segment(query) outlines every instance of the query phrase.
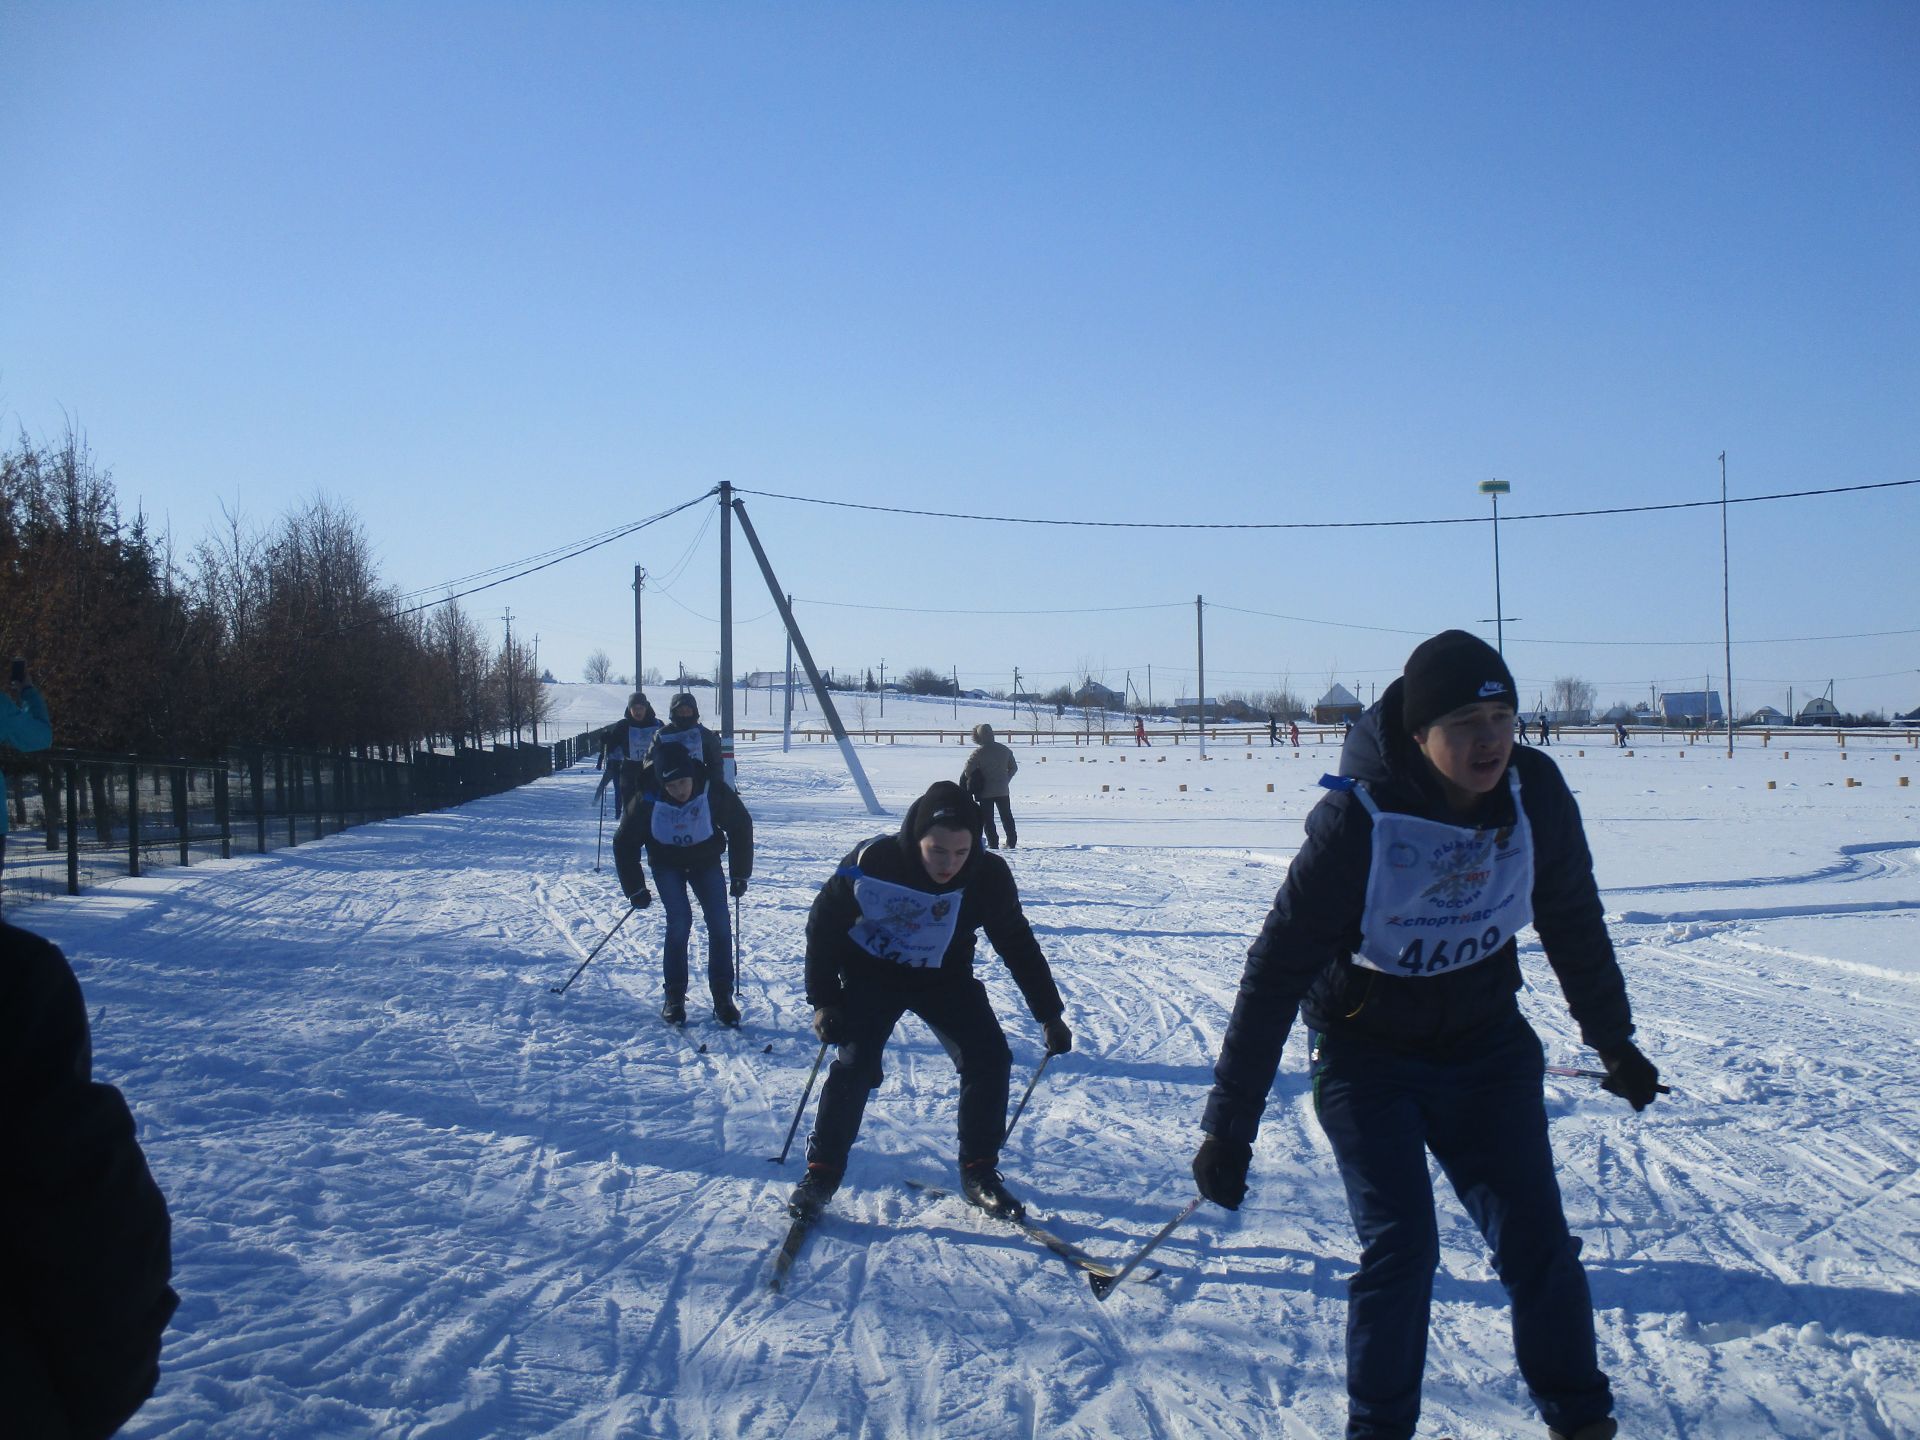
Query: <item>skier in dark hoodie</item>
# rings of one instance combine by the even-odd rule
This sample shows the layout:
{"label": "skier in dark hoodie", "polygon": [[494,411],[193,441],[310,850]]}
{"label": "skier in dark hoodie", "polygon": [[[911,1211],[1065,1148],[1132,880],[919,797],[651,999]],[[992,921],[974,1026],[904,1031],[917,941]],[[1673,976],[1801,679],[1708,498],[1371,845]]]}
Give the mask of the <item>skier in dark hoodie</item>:
{"label": "skier in dark hoodie", "polygon": [[808,1170],[789,1203],[796,1218],[815,1212],[831,1197],[841,1180],[870,1092],[882,1081],[881,1054],[900,1017],[911,1011],[932,1029],[959,1069],[959,1161],[965,1198],[997,1218],[1015,1219],[1025,1213],[996,1170],[1005,1130],[1011,1056],[983,983],[973,974],[977,931],[982,928],[1010,970],[1053,1055],[1070,1051],[1073,1040],[1050,968],[1024,915],[1011,871],[1002,858],[981,848],[981,809],[956,783],[936,782],[909,809],[899,832],[872,838],[848,854],[814,900],[807,923],[806,996],[815,1011],[815,1034],[839,1050],[824,1085],[808,1150]]}
{"label": "skier in dark hoodie", "polygon": [[640,792],[641,765],[662,724],[643,692],[635,691],[630,696],[627,708],[623,715],[600,732],[602,743],[601,761],[603,773],[595,791],[596,804],[610,783],[614,790],[614,809],[616,816],[624,813],[625,803]]}
{"label": "skier in dark hoodie", "polygon": [[[700,904],[709,937],[708,977],[715,1018],[726,1027],[738,1026],[741,1016],[733,997],[735,978],[727,898],[744,895],[752,872],[753,840],[751,817],[733,790],[678,745],[657,753],[653,769],[662,791],[657,799],[637,794],[616,830],[612,848],[619,882],[634,908],[644,909],[652,902],[639,859],[644,846],[666,913],[663,1019],[672,1024],[684,1024],[692,911],[689,889]],[[720,864],[723,848],[727,856],[730,884]]]}
{"label": "skier in dark hoodie", "polygon": [[60,949],[27,931],[0,924],[0,1142],[10,1166],[0,1189],[0,1435],[58,1440],[102,1440],[115,1432],[155,1390],[162,1336],[179,1299],[171,1287],[171,1234],[167,1206],[146,1164],[127,1105],[117,1088],[94,1079],[86,1002]]}
{"label": "skier in dark hoodie", "polygon": [[1250,952],[1217,1064],[1193,1171],[1201,1194],[1232,1210],[1245,1198],[1251,1147],[1295,1012],[1307,1021],[1313,1103],[1341,1171],[1362,1255],[1348,1289],[1348,1440],[1407,1440],[1416,1430],[1438,1238],[1427,1156],[1430,1150],[1489,1244],[1511,1306],[1519,1369],[1555,1440],[1606,1440],[1615,1435],[1610,1385],[1598,1366],[1590,1295],[1555,1177],[1543,1100],[1543,1049],[1514,1001],[1522,983],[1515,934],[1532,923],[1584,1039],[1606,1065],[1605,1088],[1641,1110],[1656,1097],[1658,1072],[1634,1044],[1629,1002],[1606,928],[1578,808],[1557,766],[1541,751],[1515,747],[1516,686],[1500,655],[1478,638],[1456,629],[1425,640],[1344,745],[1340,776],[1307,819],[1307,837]]}
{"label": "skier in dark hoodie", "polygon": [[668,747],[677,747],[704,766],[707,774],[724,782],[728,780],[723,764],[720,738],[710,729],[699,722],[699,709],[696,698],[688,691],[673,696],[669,704],[669,721],[653,736],[649,748],[642,757],[649,771],[643,778],[645,783],[654,784],[654,772]]}

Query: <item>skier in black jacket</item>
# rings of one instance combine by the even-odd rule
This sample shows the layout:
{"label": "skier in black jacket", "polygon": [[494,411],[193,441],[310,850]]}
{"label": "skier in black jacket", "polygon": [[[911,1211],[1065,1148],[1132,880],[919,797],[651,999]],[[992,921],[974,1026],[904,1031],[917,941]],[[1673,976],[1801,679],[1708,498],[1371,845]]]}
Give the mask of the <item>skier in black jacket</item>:
{"label": "skier in black jacket", "polygon": [[[639,859],[644,846],[666,913],[663,1020],[684,1024],[692,911],[688,890],[699,900],[708,935],[708,977],[715,1018],[728,1027],[737,1026],[741,1017],[733,996],[736,981],[727,899],[744,895],[752,872],[753,836],[751,817],[735,792],[677,745],[657,755],[654,769],[663,793],[656,799],[637,794],[616,830],[612,849],[620,885],[634,907],[644,909],[652,902]],[[727,856],[730,884],[720,865],[723,848]]]}
{"label": "skier in black jacket", "polygon": [[954,1058],[959,1072],[959,1162],[967,1200],[999,1218],[1019,1218],[1024,1209],[1006,1188],[996,1166],[1005,1130],[1011,1058],[1005,1036],[974,966],[976,932],[983,928],[1042,1027],[1049,1055],[1070,1051],[1073,1040],[1050,968],[1023,913],[1011,871],[1002,858],[981,848],[982,811],[957,783],[938,781],[910,807],[898,833],[872,838],[848,854],[814,900],[807,923],[806,996],[815,1011],[815,1034],[839,1050],[825,1082],[808,1148],[808,1171],[789,1203],[796,1218],[820,1209],[840,1183],[870,1093],[882,1080],[881,1058],[886,1042],[904,1013],[919,1015]]}
{"label": "skier in black jacket", "polygon": [[616,815],[623,814],[627,802],[640,792],[641,768],[654,738],[662,728],[662,724],[643,692],[635,691],[630,696],[627,708],[621,717],[600,731],[602,778],[595,790],[596,803],[610,783],[614,790],[614,808]]}
{"label": "skier in black jacket", "polygon": [[724,768],[720,738],[710,729],[699,722],[699,709],[696,698],[690,692],[681,692],[670,699],[668,721],[653,737],[648,750],[642,758],[650,769],[645,782],[652,783],[651,771],[656,768],[668,747],[677,747],[704,766],[707,774],[724,782],[729,779]]}
{"label": "skier in black jacket", "polygon": [[1541,751],[1515,747],[1515,683],[1497,651],[1462,630],[1426,640],[1344,745],[1340,778],[1307,818],[1307,837],[1249,954],[1203,1118],[1205,1137],[1192,1166],[1201,1194],[1232,1210],[1244,1200],[1251,1147],[1295,1012],[1308,1024],[1313,1103],[1340,1167],[1362,1253],[1348,1292],[1348,1440],[1407,1440],[1416,1429],[1438,1237],[1426,1152],[1431,1151],[1492,1248],[1495,1268],[1511,1300],[1518,1366],[1554,1437],[1603,1440],[1615,1434],[1610,1387],[1597,1362],[1591,1300],[1555,1178],[1542,1094],[1544,1053],[1513,998],[1522,984],[1515,933],[1532,923],[1584,1039],[1606,1064],[1605,1087],[1641,1110],[1656,1096],[1657,1070],[1637,1049],[1625,987],[1606,928],[1578,808],[1557,766]]}
{"label": "skier in black jacket", "polygon": [[166,1205],[147,1168],[126,1103],[114,1087],[91,1080],[91,1043],[83,997],[63,954],[49,942],[15,927],[0,924],[0,1147],[9,1162],[0,1191],[0,1435],[90,1440],[113,1434],[152,1393],[157,1382],[161,1336],[179,1301],[171,1286],[170,1224]]}

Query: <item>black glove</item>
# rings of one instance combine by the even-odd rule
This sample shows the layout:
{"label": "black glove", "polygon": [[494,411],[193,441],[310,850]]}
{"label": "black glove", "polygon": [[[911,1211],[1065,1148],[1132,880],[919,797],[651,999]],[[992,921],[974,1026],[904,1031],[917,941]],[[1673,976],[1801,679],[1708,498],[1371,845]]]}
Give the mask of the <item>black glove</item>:
{"label": "black glove", "polygon": [[634,909],[646,909],[652,902],[651,892],[643,886],[629,896],[630,902]]}
{"label": "black glove", "polygon": [[846,1016],[842,1006],[835,1004],[817,1007],[814,1013],[814,1033],[824,1044],[837,1045],[844,1043],[849,1038]]}
{"label": "black glove", "polygon": [[1072,1032],[1061,1017],[1043,1023],[1043,1031],[1048,1055],[1059,1055],[1071,1051],[1073,1042]]}
{"label": "black glove", "polygon": [[1601,1058],[1607,1072],[1602,1088],[1627,1100],[1636,1112],[1644,1110],[1655,1098],[1660,1089],[1657,1069],[1634,1044],[1626,1042],[1620,1046],[1602,1054]]}
{"label": "black glove", "polygon": [[730,895],[735,898],[743,897],[748,887],[748,881],[746,877],[735,877],[730,880],[729,891]]}
{"label": "black glove", "polygon": [[1208,1136],[1203,1141],[1193,1160],[1192,1169],[1197,1188],[1201,1195],[1228,1210],[1237,1210],[1247,1195],[1247,1176],[1251,1155],[1251,1143]]}

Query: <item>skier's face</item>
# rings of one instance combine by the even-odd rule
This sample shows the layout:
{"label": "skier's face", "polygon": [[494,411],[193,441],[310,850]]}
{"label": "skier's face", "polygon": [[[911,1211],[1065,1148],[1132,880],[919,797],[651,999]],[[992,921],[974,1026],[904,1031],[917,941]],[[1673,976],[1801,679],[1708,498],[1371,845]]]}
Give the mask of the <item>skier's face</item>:
{"label": "skier's face", "polygon": [[681,777],[666,781],[663,788],[668,799],[675,805],[685,804],[690,798],[694,789],[694,780],[690,777]]}
{"label": "skier's face", "polygon": [[935,826],[927,831],[918,842],[923,867],[935,884],[945,884],[952,880],[964,866],[972,850],[972,835],[966,830]]}
{"label": "skier's face", "polygon": [[1485,701],[1464,706],[1445,714],[1428,726],[1414,732],[1413,740],[1437,775],[1453,809],[1466,812],[1502,781],[1514,744],[1515,709],[1502,701]]}

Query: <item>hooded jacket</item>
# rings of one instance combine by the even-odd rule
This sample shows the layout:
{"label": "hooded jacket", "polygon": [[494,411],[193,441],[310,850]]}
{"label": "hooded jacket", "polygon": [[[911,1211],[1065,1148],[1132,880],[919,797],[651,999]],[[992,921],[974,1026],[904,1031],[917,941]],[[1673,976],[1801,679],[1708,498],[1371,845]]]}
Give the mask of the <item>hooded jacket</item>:
{"label": "hooded jacket", "polygon": [[996,739],[991,725],[983,723],[975,727],[972,734],[977,746],[963,765],[960,783],[967,793],[981,800],[1010,798],[1010,780],[1019,767],[1010,748]]}
{"label": "hooded jacket", "polygon": [[[1350,1035],[1400,1051],[1438,1058],[1470,1051],[1515,1013],[1522,976],[1513,939],[1479,963],[1441,975],[1407,978],[1354,964],[1372,859],[1372,819],[1358,795],[1337,789],[1319,801],[1306,820],[1306,837],[1250,950],[1203,1119],[1205,1133],[1223,1139],[1253,1140],[1296,1013],[1316,1032]],[[1625,985],[1609,938],[1578,807],[1556,764],[1540,751],[1515,747],[1510,759],[1534,842],[1533,925],[1586,1044],[1603,1053],[1634,1033]],[[1379,808],[1480,830],[1514,821],[1513,794],[1504,780],[1466,817],[1451,813],[1440,785],[1402,725],[1402,683],[1397,679],[1356,725],[1342,748],[1340,775],[1365,782]]]}
{"label": "hooded jacket", "polygon": [[[28,683],[22,688],[21,703],[15,705],[10,696],[0,696],[0,744],[24,752],[44,750],[51,744],[52,732],[46,703],[38,688]],[[8,832],[9,814],[4,773],[0,771],[0,836]]]}
{"label": "hooded jacket", "polygon": [[[899,831],[872,838],[849,852],[813,901],[806,927],[806,996],[815,1009],[840,1003],[845,990],[870,987],[911,994],[973,978],[977,931],[983,929],[1011,973],[1035,1019],[1043,1024],[1059,1018],[1065,1010],[1047,961],[1022,910],[1012,871],[999,855],[983,848],[978,807],[970,805],[973,848],[959,873],[944,886],[933,883],[919,857],[920,816],[945,802],[937,792],[957,792],[959,788],[943,781],[911,805]],[[880,959],[854,943],[850,933],[862,916],[854,885],[863,876],[933,895],[960,894],[959,910],[953,933],[938,966],[916,969]]]}
{"label": "hooded jacket", "polygon": [[156,1387],[161,1336],[179,1300],[170,1286],[170,1224],[166,1205],[147,1168],[127,1106],[117,1089],[92,1079],[90,1038],[82,993],[63,955],[54,945],[23,930],[0,924],[0,1144],[10,1164],[0,1195],[0,1431],[8,1435],[58,1436],[84,1440],[111,1435]]}
{"label": "hooded jacket", "polygon": [[654,775],[663,746],[676,745],[705,767],[708,774],[725,779],[720,738],[715,732],[701,724],[696,710],[694,717],[686,720],[670,720],[655,734],[645,755],[632,757],[644,760],[647,769],[642,781],[648,788],[657,790],[658,782]]}
{"label": "hooded jacket", "polygon": [[642,848],[655,871],[663,867],[692,871],[718,863],[724,848],[730,876],[737,881],[751,877],[753,861],[753,829],[750,815],[738,796],[724,781],[711,777],[697,762],[678,761],[692,770],[695,786],[687,804],[706,796],[713,832],[699,843],[687,846],[667,844],[655,837],[654,816],[657,808],[672,805],[663,794],[639,793],[628,804],[612,840],[615,865],[624,894],[633,895],[646,886],[640,862]]}

